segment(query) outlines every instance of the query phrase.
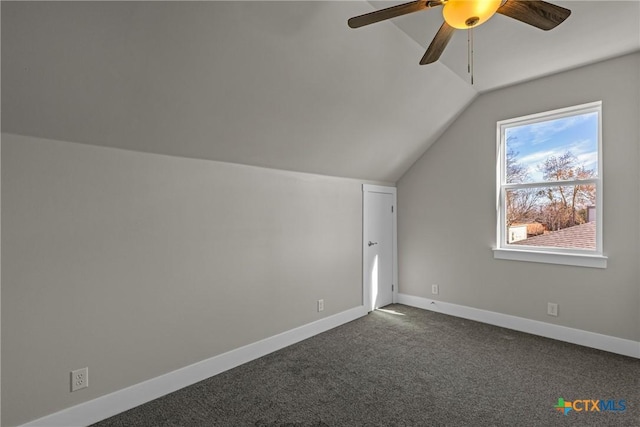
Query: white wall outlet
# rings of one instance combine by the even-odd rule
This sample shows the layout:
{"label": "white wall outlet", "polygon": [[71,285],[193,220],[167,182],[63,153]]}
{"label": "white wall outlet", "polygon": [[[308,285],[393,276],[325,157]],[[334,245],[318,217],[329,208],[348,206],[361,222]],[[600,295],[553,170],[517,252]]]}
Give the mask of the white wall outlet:
{"label": "white wall outlet", "polygon": [[324,301],[325,300],[321,299],[317,301],[317,308],[318,312],[320,312],[324,310]]}
{"label": "white wall outlet", "polygon": [[71,371],[71,392],[88,387],[88,368],[86,367],[78,370]]}
{"label": "white wall outlet", "polygon": [[548,303],[547,313],[548,315],[557,317],[558,315],[558,304],[556,303]]}
{"label": "white wall outlet", "polygon": [[432,294],[436,294],[435,295],[439,294],[439,286],[436,284],[432,284]]}

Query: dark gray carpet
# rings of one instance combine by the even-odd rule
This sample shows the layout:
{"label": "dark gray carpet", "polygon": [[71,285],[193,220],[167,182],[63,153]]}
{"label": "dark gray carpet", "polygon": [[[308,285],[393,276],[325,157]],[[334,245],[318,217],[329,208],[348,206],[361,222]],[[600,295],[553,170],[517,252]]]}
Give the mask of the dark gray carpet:
{"label": "dark gray carpet", "polygon": [[[386,307],[396,313],[377,311],[359,319],[96,424],[96,427],[127,426],[557,426],[640,426],[640,360],[561,342],[401,305]],[[565,416],[553,408],[560,397],[568,401],[588,399],[626,400],[626,411],[570,412]]]}

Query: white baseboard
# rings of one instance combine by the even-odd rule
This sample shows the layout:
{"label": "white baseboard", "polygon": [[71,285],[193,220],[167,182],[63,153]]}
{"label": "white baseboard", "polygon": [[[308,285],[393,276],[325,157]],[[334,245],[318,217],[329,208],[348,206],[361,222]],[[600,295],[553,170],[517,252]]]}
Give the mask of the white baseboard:
{"label": "white baseboard", "polygon": [[640,359],[640,342],[567,327],[519,317],[460,305],[398,293],[398,303],[471,320],[545,337],[632,357]]}
{"label": "white baseboard", "polygon": [[331,329],[366,315],[367,311],[363,305],[313,322],[191,365],[132,386],[80,404],[24,424],[22,427],[55,427],[86,426],[105,419],[230,369]]}

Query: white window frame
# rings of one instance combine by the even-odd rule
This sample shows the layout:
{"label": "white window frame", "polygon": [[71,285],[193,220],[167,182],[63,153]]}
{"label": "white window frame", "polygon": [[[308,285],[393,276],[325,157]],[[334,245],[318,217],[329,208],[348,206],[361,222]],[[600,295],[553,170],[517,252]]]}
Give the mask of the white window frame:
{"label": "white window frame", "polygon": [[[501,121],[497,121],[497,163],[496,167],[497,175],[496,179],[497,187],[497,230],[496,245],[493,249],[494,258],[499,259],[547,263],[598,268],[606,268],[607,258],[603,251],[603,241],[602,237],[603,223],[603,199],[602,122],[602,101],[593,102]],[[598,152],[597,177],[587,180],[561,181],[557,184],[568,185],[590,183],[596,186],[596,250],[569,248],[525,246],[509,244],[507,239],[506,214],[505,198],[507,190],[515,188],[540,187],[548,186],[549,182],[536,182],[520,184],[506,184],[506,148],[505,133],[509,128],[589,113],[598,112]]]}

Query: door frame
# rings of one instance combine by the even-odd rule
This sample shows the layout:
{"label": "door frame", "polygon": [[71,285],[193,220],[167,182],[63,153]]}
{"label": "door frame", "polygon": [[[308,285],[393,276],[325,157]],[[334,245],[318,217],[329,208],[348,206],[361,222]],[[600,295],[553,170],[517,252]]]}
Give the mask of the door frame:
{"label": "door frame", "polygon": [[362,299],[363,305],[369,313],[373,308],[373,303],[371,300],[371,287],[367,279],[368,273],[366,259],[367,244],[370,239],[368,237],[367,226],[370,220],[369,194],[376,193],[390,194],[393,196],[392,231],[392,277],[393,283],[392,298],[392,302],[396,303],[398,299],[398,279],[397,246],[397,191],[396,187],[362,184],[363,198],[363,224],[362,233],[363,237],[362,242]]}

